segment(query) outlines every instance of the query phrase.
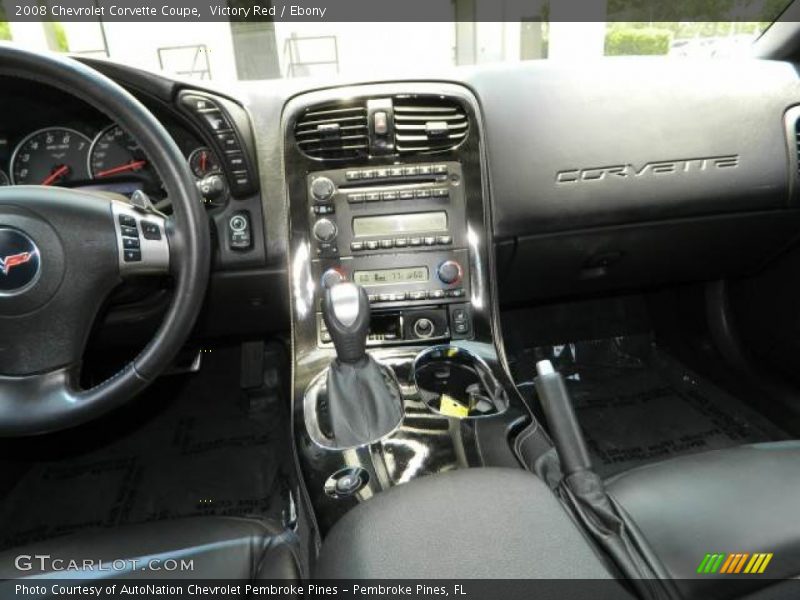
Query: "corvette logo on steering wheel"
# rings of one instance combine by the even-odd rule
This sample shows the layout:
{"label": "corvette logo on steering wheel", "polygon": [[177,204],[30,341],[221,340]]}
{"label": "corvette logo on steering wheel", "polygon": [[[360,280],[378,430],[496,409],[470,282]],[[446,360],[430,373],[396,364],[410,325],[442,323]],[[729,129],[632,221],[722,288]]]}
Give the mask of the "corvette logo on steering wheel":
{"label": "corvette logo on steering wheel", "polygon": [[20,230],[0,226],[0,296],[17,294],[32,286],[40,272],[40,253],[38,248],[31,238]]}
{"label": "corvette logo on steering wheel", "polygon": [[0,271],[4,275],[8,275],[9,272],[13,267],[27,263],[33,258],[33,252],[25,252],[5,257],[0,257]]}

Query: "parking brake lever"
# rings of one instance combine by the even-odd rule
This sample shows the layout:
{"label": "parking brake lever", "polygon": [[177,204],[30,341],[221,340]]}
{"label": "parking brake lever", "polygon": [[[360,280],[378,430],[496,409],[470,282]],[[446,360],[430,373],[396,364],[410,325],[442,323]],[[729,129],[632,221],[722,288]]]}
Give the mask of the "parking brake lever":
{"label": "parking brake lever", "polygon": [[592,465],[586,444],[571,403],[562,375],[554,370],[553,366],[549,360],[543,360],[536,363],[537,376],[535,380],[535,387],[550,428],[561,463],[563,474],[568,475],[583,471],[592,471]]}

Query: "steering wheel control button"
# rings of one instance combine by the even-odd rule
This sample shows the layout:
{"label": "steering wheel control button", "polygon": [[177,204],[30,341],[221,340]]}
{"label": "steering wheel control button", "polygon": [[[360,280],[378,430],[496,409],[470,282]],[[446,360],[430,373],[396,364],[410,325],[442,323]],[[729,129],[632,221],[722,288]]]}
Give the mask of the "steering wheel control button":
{"label": "steering wheel control button", "polygon": [[128,250],[124,250],[123,258],[125,262],[138,262],[142,261],[141,250],[130,249]]}
{"label": "steering wheel control button", "polygon": [[448,285],[458,283],[462,277],[462,267],[455,261],[449,260],[440,264],[437,270],[437,275],[440,281]]}
{"label": "steering wheel control button", "polygon": [[324,490],[327,495],[334,498],[344,498],[351,497],[367,485],[369,478],[367,471],[360,467],[352,467],[339,470],[332,474],[326,481],[324,485]]}
{"label": "steering wheel control button", "polygon": [[127,250],[128,249],[140,249],[140,240],[137,238],[127,237],[123,237],[123,248]]}
{"label": "steering wheel control button", "polygon": [[12,228],[0,228],[0,296],[14,295],[22,292],[34,284],[38,277],[41,265],[41,261],[39,249],[33,241],[27,234]]}
{"label": "steering wheel control button", "polygon": [[146,221],[141,221],[141,225],[143,237],[148,240],[161,240],[161,230],[158,224],[152,222]]}
{"label": "steering wheel control button", "polygon": [[119,215],[119,222],[121,226],[136,228],[136,220],[133,216],[127,215]]}
{"label": "steering wheel control button", "polygon": [[232,250],[236,250],[240,251],[249,249],[252,244],[252,240],[249,213],[242,211],[231,216],[228,222],[229,236],[229,246]]}
{"label": "steering wheel control button", "polygon": [[121,230],[122,236],[127,237],[131,237],[138,238],[138,230],[135,225],[133,226],[128,226],[122,225]]}

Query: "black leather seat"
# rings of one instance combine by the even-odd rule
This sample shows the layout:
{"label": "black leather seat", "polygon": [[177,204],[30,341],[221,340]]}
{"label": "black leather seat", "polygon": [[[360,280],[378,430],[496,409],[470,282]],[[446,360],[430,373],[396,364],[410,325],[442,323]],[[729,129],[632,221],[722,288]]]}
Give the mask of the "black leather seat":
{"label": "black leather seat", "polygon": [[[607,482],[608,494],[618,503],[672,576],[686,598],[735,598],[777,583],[773,580],[800,576],[800,441],[752,445],[686,456],[638,468],[614,477]],[[763,574],[743,575],[754,553],[769,553],[773,555]],[[729,554],[748,554],[738,575],[719,574]],[[706,554],[725,554],[715,574],[697,573],[698,569]],[[786,587],[786,597],[773,588],[770,598],[797,597],[797,586]]]}
{"label": "black leather seat", "polygon": [[[74,577],[75,569],[68,569],[70,559],[82,566],[85,560],[95,560],[93,569],[80,569],[81,577],[89,579],[94,577],[136,579],[225,579],[250,581],[269,579],[297,580],[301,575],[296,536],[280,527],[261,520],[227,517],[200,517],[127,526],[94,533],[69,535],[41,542],[29,547],[14,549],[0,553],[0,579],[6,579],[37,576],[44,572],[61,571]],[[192,569],[173,569],[172,559],[179,565],[191,561]],[[105,571],[97,563],[101,560],[105,564]],[[151,562],[161,570],[151,569]],[[37,560],[36,555],[50,557]]]}
{"label": "black leather seat", "polygon": [[333,528],[324,542],[315,575],[324,578],[377,578],[398,579],[489,578],[604,579],[610,581],[592,588],[592,597],[626,598],[631,596],[614,580],[612,574],[553,494],[541,480],[521,469],[482,468],[460,470],[421,478],[386,491],[351,510]]}

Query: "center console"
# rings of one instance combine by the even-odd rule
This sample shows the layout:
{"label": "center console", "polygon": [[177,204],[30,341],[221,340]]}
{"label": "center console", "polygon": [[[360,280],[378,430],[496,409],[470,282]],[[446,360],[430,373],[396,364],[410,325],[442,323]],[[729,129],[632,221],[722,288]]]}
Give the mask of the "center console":
{"label": "center console", "polygon": [[[305,482],[322,534],[354,505],[388,488],[427,474],[476,466],[520,466],[509,441],[532,417],[513,385],[503,358],[494,288],[490,206],[478,103],[466,87],[441,83],[391,83],[322,90],[295,97],[285,106],[283,128],[289,223],[289,265],[292,311],[294,436]],[[389,417],[376,435],[340,444],[332,423],[342,425],[328,386],[335,388],[334,402],[349,403],[346,412],[358,420],[359,394],[342,394],[345,378],[362,376],[371,367],[370,386],[383,376],[399,406],[399,424]],[[367,312],[366,360],[379,366],[342,361],[342,333],[347,327],[348,297],[358,298],[358,323]],[[330,293],[346,281],[348,293]],[[375,410],[365,398],[363,411]],[[327,323],[336,322],[336,331],[329,331]],[[329,307],[333,295],[336,314]]]}
{"label": "center console", "polygon": [[[325,288],[344,280],[352,281],[366,288],[374,317],[368,345],[379,346],[419,340],[467,339],[472,331],[468,298],[470,291],[470,274],[467,241],[466,199],[463,187],[463,172],[460,162],[448,161],[393,165],[374,168],[345,168],[311,172],[306,177],[306,193],[309,211],[308,234],[314,259],[312,274]],[[318,313],[318,343],[323,346],[332,342]]]}

